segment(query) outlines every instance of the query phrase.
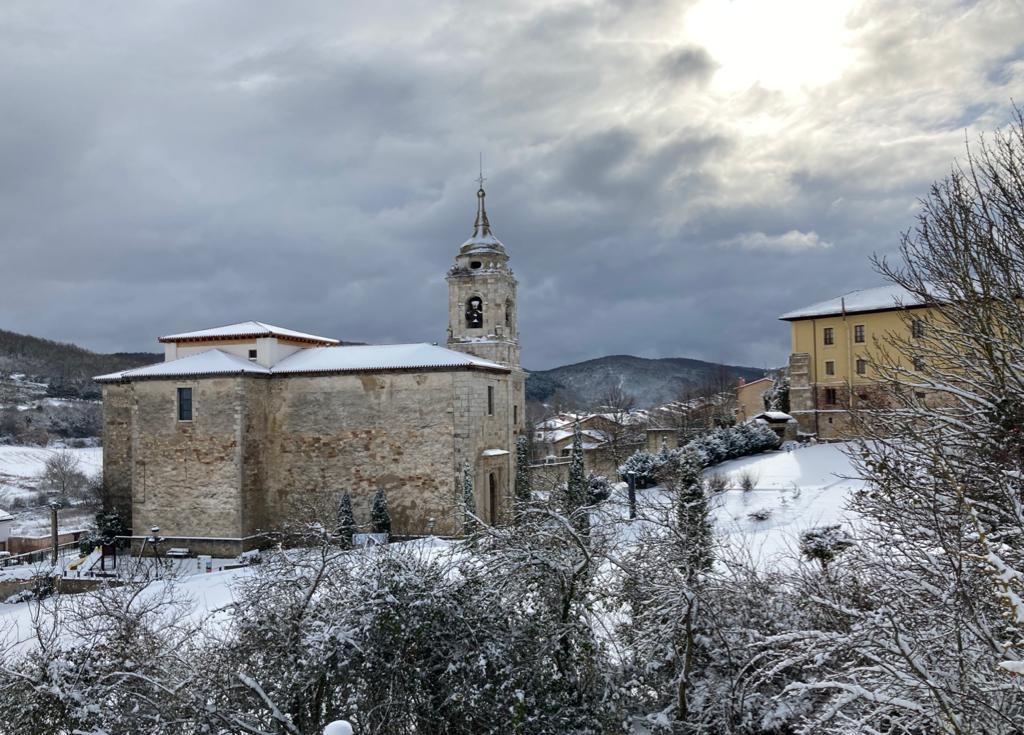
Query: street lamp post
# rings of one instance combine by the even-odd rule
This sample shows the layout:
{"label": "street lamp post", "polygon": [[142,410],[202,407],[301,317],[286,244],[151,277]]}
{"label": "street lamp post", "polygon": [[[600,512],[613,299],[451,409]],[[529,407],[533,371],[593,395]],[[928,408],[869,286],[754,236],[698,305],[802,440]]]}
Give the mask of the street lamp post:
{"label": "street lamp post", "polygon": [[59,550],[58,515],[57,514],[60,506],[59,502],[53,501],[49,504],[51,515],[50,519],[51,523],[51,535],[52,547],[51,562],[55,567],[58,562]]}

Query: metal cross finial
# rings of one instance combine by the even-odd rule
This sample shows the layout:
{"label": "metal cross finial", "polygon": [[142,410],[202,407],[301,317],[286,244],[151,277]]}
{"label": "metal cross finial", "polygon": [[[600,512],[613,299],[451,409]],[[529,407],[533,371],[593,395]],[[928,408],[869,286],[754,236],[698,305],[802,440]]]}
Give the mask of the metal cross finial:
{"label": "metal cross finial", "polygon": [[486,180],[483,174],[482,155],[482,151],[479,155],[479,176],[477,181],[481,190],[483,189],[483,185]]}

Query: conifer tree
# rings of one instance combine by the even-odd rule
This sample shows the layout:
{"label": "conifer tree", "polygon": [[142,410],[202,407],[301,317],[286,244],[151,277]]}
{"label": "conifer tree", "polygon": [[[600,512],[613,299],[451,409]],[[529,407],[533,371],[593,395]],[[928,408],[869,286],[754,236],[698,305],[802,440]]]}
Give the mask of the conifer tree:
{"label": "conifer tree", "polygon": [[532,499],[532,482],[529,455],[529,445],[526,436],[521,436],[517,439],[516,450],[516,465],[515,496],[517,504],[522,505],[528,504]]}
{"label": "conifer tree", "polygon": [[566,492],[566,514],[578,514],[574,525],[583,533],[587,533],[589,529],[589,520],[585,512],[579,511],[588,504],[588,495],[589,483],[585,471],[581,430],[578,420],[575,424]]}
{"label": "conifer tree", "polygon": [[383,489],[378,489],[374,496],[371,517],[371,524],[374,533],[382,534],[390,534],[391,530],[391,518],[388,506],[386,495]]}
{"label": "conifer tree", "polygon": [[347,549],[352,547],[353,539],[353,535],[358,531],[354,518],[352,506],[351,497],[348,492],[344,492],[341,496],[339,500],[337,512],[337,534],[339,538],[339,543],[342,547]]}
{"label": "conifer tree", "polygon": [[476,512],[476,506],[473,476],[468,462],[464,462],[462,476],[462,484],[464,528],[464,534],[469,535],[478,530],[478,522],[475,516]]}
{"label": "conifer tree", "polygon": [[685,568],[684,572],[690,584],[694,584],[698,575],[710,569],[714,559],[712,526],[709,517],[709,508],[705,488],[701,479],[699,459],[688,452],[682,452],[676,468],[677,480],[676,518],[678,537],[681,543],[682,560]]}

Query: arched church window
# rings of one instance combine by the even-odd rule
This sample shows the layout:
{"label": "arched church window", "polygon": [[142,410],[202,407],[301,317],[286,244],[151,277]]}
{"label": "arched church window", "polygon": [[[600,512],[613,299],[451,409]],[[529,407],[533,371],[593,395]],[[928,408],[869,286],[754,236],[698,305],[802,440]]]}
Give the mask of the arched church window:
{"label": "arched church window", "polygon": [[466,319],[466,326],[469,328],[481,328],[483,325],[483,312],[482,299],[476,295],[467,300],[465,317]]}
{"label": "arched church window", "polygon": [[511,301],[507,301],[505,304],[505,324],[508,328],[512,326],[513,310],[513,306]]}

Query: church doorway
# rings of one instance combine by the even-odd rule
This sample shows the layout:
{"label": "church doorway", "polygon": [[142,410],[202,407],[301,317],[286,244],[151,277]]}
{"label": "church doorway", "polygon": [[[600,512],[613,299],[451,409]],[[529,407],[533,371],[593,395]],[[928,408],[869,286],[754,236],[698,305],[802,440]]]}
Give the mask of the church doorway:
{"label": "church doorway", "polygon": [[490,521],[491,525],[496,525],[498,520],[498,508],[499,498],[496,474],[493,472],[489,474],[488,482],[489,488],[489,501]]}

